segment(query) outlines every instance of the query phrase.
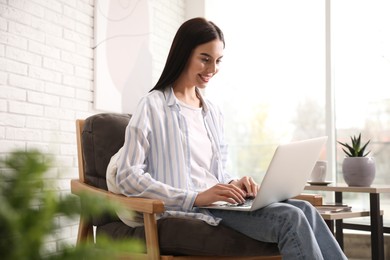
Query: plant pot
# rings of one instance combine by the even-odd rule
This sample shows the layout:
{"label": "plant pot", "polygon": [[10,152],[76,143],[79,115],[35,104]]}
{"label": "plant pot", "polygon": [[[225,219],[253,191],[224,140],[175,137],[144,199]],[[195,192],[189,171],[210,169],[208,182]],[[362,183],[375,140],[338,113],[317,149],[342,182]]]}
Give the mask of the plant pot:
{"label": "plant pot", "polygon": [[375,161],[373,157],[345,157],[342,166],[342,170],[344,179],[346,183],[350,186],[369,187],[372,183],[375,177],[376,170],[375,169]]}

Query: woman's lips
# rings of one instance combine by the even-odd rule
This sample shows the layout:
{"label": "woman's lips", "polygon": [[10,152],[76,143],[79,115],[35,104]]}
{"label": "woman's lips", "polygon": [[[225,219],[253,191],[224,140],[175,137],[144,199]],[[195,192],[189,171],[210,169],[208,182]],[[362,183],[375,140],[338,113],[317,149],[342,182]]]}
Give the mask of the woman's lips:
{"label": "woman's lips", "polygon": [[204,81],[206,84],[212,77],[213,76],[208,76],[200,75],[199,76],[203,82]]}

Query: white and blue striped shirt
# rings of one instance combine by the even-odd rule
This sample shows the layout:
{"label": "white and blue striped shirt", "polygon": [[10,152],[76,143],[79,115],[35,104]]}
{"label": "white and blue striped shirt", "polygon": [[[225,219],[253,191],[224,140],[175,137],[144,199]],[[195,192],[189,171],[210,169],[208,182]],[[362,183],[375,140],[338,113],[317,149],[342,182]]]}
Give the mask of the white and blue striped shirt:
{"label": "white and blue striped shirt", "polygon": [[[203,220],[212,225],[217,225],[220,220],[208,215],[207,211],[203,211],[193,207],[197,194],[191,179],[191,153],[188,135],[188,129],[185,117],[181,114],[180,107],[171,87],[167,87],[164,91],[152,91],[142,98],[126,129],[125,142],[117,163],[116,184],[122,194],[128,196],[160,199],[164,201],[166,210],[163,216],[185,216]],[[226,172],[227,148],[224,138],[223,127],[223,118],[218,108],[202,97],[200,91],[196,89],[201,98],[203,117],[207,132],[211,142],[213,153],[210,170],[221,183],[227,183],[235,179]]]}

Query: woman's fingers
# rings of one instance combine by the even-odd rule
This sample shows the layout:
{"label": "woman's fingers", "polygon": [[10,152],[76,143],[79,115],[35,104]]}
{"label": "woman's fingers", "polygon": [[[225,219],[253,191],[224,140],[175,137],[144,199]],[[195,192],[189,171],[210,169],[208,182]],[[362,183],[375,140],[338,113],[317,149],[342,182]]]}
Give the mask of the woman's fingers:
{"label": "woman's fingers", "polygon": [[[242,180],[243,185],[247,193],[247,196],[253,196],[253,189],[252,185],[253,181],[252,179],[253,178],[245,176],[247,177],[243,177]],[[252,180],[252,184],[251,181],[251,179]]]}
{"label": "woman's fingers", "polygon": [[245,201],[245,197],[255,197],[260,186],[254,181],[252,177],[245,176],[239,180],[231,182],[231,184],[218,184],[204,191],[199,193],[194,203],[195,206],[199,206],[208,205],[217,201],[223,201],[231,203],[242,203]]}
{"label": "woman's fingers", "polygon": [[254,181],[252,177],[245,176],[238,181],[237,185],[241,188],[247,192],[246,196],[255,197],[259,188],[259,185]]}
{"label": "woman's fingers", "polygon": [[250,195],[248,196],[252,196],[254,197],[256,196],[259,189],[259,185],[254,181],[252,177],[249,177],[249,182],[248,186],[250,187],[250,192],[249,190]]}
{"label": "woman's fingers", "polygon": [[245,200],[245,193],[238,187],[234,185],[230,184],[222,184],[219,186],[221,189],[221,195],[222,195],[226,198],[230,198],[234,199],[235,202],[240,203],[244,202]]}
{"label": "woman's fingers", "polygon": [[214,202],[219,201],[223,201],[231,203],[243,203],[245,200],[245,193],[241,189],[234,185],[230,184],[217,184],[209,189],[199,193],[196,199],[194,204],[195,206],[208,205]]}

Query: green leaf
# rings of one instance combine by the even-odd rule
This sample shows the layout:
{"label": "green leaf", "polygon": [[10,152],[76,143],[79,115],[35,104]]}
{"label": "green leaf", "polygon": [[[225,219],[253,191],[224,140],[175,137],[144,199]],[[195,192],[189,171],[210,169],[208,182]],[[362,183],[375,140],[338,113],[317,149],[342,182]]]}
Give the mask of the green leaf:
{"label": "green leaf", "polygon": [[347,156],[350,157],[363,157],[367,156],[370,152],[365,153],[365,150],[370,142],[370,140],[367,142],[362,146],[361,143],[361,134],[360,132],[358,136],[352,136],[350,137],[351,141],[351,144],[345,143],[344,143],[337,141],[337,142],[345,148],[342,148],[342,149]]}
{"label": "green leaf", "polygon": [[74,247],[64,245],[63,250],[52,255],[45,252],[44,243],[48,236],[56,237],[56,220],[60,215],[70,218],[79,217],[81,210],[80,199],[83,204],[83,212],[97,216],[108,212],[112,214],[122,209],[119,204],[111,203],[104,198],[96,198],[83,193],[80,197],[69,195],[59,198],[55,193],[44,187],[43,175],[51,166],[52,159],[36,150],[30,151],[15,151],[0,160],[0,245],[1,259],[107,259],[111,259],[119,252],[142,252],[144,246],[136,241],[114,241],[107,238],[99,238],[99,244],[83,245]]}

